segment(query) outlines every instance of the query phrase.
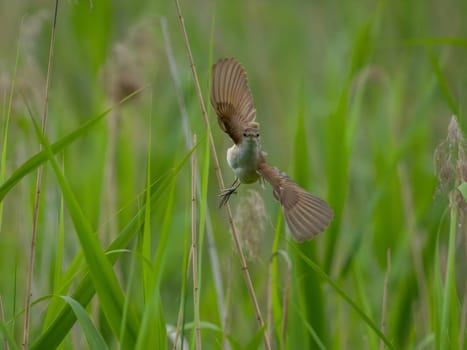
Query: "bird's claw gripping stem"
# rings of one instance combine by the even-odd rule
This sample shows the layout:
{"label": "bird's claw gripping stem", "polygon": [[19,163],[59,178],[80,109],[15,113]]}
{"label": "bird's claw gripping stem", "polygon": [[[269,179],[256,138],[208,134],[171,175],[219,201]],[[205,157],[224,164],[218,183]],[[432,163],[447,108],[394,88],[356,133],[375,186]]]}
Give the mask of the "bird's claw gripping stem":
{"label": "bird's claw gripping stem", "polygon": [[235,194],[238,192],[236,192],[241,183],[240,182],[237,178],[232,185],[231,187],[224,189],[219,193],[219,195],[221,198],[221,200],[219,206],[220,208],[224,206],[229,200],[231,195],[235,193]]}

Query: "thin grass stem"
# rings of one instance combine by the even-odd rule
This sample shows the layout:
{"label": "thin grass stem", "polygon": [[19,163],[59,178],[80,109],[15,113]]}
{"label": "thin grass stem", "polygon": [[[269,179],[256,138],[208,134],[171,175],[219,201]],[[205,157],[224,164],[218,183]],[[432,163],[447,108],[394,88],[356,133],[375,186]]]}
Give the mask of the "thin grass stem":
{"label": "thin grass stem", "polygon": [[[187,149],[191,150],[194,146],[190,137],[191,129],[188,114],[184,100],[178,72],[174,57],[166,19],[162,17],[161,21],[161,25],[164,41],[166,53],[169,65],[170,72],[174,86],[181,117],[182,123]],[[208,204],[206,204],[205,218],[206,228],[207,245],[210,259],[211,261],[210,265],[212,272],[216,295],[217,306],[219,311],[221,322],[223,322],[226,317],[225,305],[228,305],[224,300],[224,289],[221,276],[220,264],[216,246],[214,241],[213,228]],[[202,198],[201,186],[198,176],[196,182],[197,195]],[[227,343],[225,348],[230,350],[230,345]]]}
{"label": "thin grass stem", "polygon": [[[381,328],[381,332],[386,335],[386,322],[387,302],[387,298],[389,279],[391,271],[391,251],[389,247],[387,250],[387,265],[386,274],[384,282],[383,296],[382,305]],[[384,350],[385,346],[384,340],[380,339],[380,350]]]}
{"label": "thin grass stem", "polygon": [[[196,349],[199,350],[201,349],[201,335],[200,322],[199,307],[198,268],[198,255],[197,232],[197,223],[196,192],[196,170],[197,166],[196,157],[196,150],[192,153],[191,174],[191,189],[192,203],[191,207],[192,231],[192,252],[193,284],[193,298],[194,314],[195,322],[196,344]],[[193,144],[197,144],[196,133],[193,137]]]}
{"label": "thin grass stem", "polygon": [[[204,122],[208,131],[211,152],[214,162],[216,175],[220,189],[225,188],[224,183],[220,169],[219,162],[212,135],[206,109],[204,103],[196,69],[193,58],[179,1],[175,0],[177,12],[184,40],[185,46],[187,50],[188,56],[196,90]],[[246,261],[241,247],[240,240],[235,227],[231,210],[230,205],[225,205],[225,207],[227,212],[229,224],[231,228],[231,232],[234,240],[236,249],[239,256],[242,271],[253,306],[258,324],[260,328],[264,327],[264,323],[260,308],[256,297],[253,285]],[[265,349],[269,350],[271,348],[265,331],[263,336]]]}
{"label": "thin grass stem", "polygon": [[[184,303],[185,295],[185,287],[183,287],[181,298],[180,306],[177,318],[177,324],[174,337],[172,350],[177,350],[179,343],[179,338],[181,338],[180,345],[179,349],[183,349],[183,337],[181,337],[182,329],[184,321],[184,316],[185,301]],[[187,280],[186,276],[192,260],[192,251],[190,248],[188,251],[188,259],[184,261],[184,266],[185,266],[184,270],[183,281]]]}
{"label": "thin grass stem", "polygon": [[[39,208],[41,188],[43,169],[40,165],[37,172],[35,196],[34,203],[32,232],[28,266],[28,276],[26,296],[25,307],[25,314],[23,332],[23,349],[27,350],[29,347],[30,312],[31,307],[32,289],[36,244]],[[46,79],[44,105],[41,126],[42,133],[45,134],[46,130],[48,109],[49,89],[53,62],[56,27],[58,10],[58,0],[56,0],[51,34],[48,64]],[[43,147],[41,142],[40,147],[40,151],[42,151]]]}
{"label": "thin grass stem", "polygon": [[[3,302],[1,296],[0,297],[0,321],[4,322],[4,313]],[[5,350],[9,350],[9,346],[7,338],[5,337],[3,342],[4,348]]]}

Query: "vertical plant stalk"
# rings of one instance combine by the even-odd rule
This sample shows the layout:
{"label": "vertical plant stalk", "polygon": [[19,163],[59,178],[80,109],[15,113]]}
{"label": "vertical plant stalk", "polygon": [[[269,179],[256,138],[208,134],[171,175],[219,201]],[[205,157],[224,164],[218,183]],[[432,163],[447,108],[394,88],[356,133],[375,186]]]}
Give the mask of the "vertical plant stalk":
{"label": "vertical plant stalk", "polygon": [[[118,123],[120,116],[120,107],[111,111],[109,117],[107,120],[107,134],[108,132],[106,159],[104,165],[104,182],[105,190],[101,206],[101,216],[100,220],[103,225],[105,220],[106,225],[102,227],[109,227],[104,231],[105,235],[105,240],[110,242],[114,240],[118,233],[118,217],[114,214],[118,212],[117,205],[117,193],[118,189],[116,176],[115,172],[117,155]],[[112,104],[119,101],[112,100]]]}
{"label": "vertical plant stalk", "polygon": [[447,190],[449,202],[450,216],[447,258],[444,274],[444,286],[441,281],[441,318],[438,324],[438,328],[436,336],[436,344],[438,348],[449,348],[453,340],[459,338],[459,333],[465,330],[459,329],[458,320],[458,298],[456,288],[456,266],[455,262],[456,250],[456,237],[458,229],[458,217],[463,214],[461,211],[465,202],[459,191],[459,184],[467,180],[467,141],[464,137],[457,121],[457,117],[453,114],[448,129],[448,134],[446,138],[437,148],[435,152],[435,167],[439,182],[439,188]]}
{"label": "vertical plant stalk", "polygon": [[[224,300],[224,290],[222,280],[219,259],[215,245],[212,224],[208,205],[206,203],[206,213],[205,215],[207,243],[210,260],[210,267],[212,272],[216,293],[216,299],[223,328],[225,335],[226,325],[224,320],[227,319],[226,306],[230,304]],[[174,85],[182,120],[182,125],[186,143],[187,149],[191,150],[193,146],[190,134],[190,126],[188,113],[183,99],[180,81],[176,66],[167,26],[167,22],[165,18],[161,18],[161,26],[164,39],[167,57],[170,71]],[[197,193],[200,199],[202,195],[200,182],[198,176],[196,179]],[[223,343],[223,349],[229,350],[231,345],[227,342]]]}
{"label": "vertical plant stalk", "polygon": [[[3,104],[2,115],[4,115],[4,119],[2,124],[3,130],[2,137],[3,135],[2,151],[0,157],[0,180],[3,184],[5,180],[6,164],[7,153],[8,139],[8,134],[11,117],[11,114],[16,82],[17,72],[19,61],[20,46],[21,38],[21,33],[18,37],[14,69],[8,98],[8,102],[7,100],[6,91],[3,97]],[[0,201],[0,231],[3,224],[3,211],[4,201]]]}
{"label": "vertical plant stalk", "polygon": [[[192,199],[191,213],[192,219],[192,252],[193,284],[193,297],[194,315],[195,321],[196,343],[196,349],[199,350],[201,349],[201,331],[200,326],[199,303],[199,298],[198,291],[199,293],[198,282],[198,255],[197,232],[197,227],[196,194],[196,169],[197,165],[196,160],[196,149],[192,155],[191,171],[192,183],[191,181]],[[197,144],[196,133],[193,137],[193,144]]]}
{"label": "vertical plant stalk", "polygon": [[292,264],[290,259],[288,255],[285,251],[280,251],[286,261],[287,267],[286,273],[283,294],[282,317],[282,321],[281,328],[282,326],[281,339],[281,348],[284,349],[286,344],[287,326],[289,311],[289,297],[291,282],[292,268]]}
{"label": "vertical plant stalk", "polygon": [[[386,274],[384,282],[383,296],[382,305],[381,328],[381,331],[384,335],[386,332],[386,320],[387,304],[387,300],[388,286],[391,269],[391,251],[389,247],[387,250],[387,265]],[[385,344],[383,340],[381,338],[380,343],[380,350],[384,350],[385,346]]]}
{"label": "vertical plant stalk", "polygon": [[[464,293],[462,310],[460,324],[460,330],[466,329],[467,313],[467,280],[464,287],[465,292]],[[461,331],[459,334],[459,347],[460,349],[464,349],[465,335],[466,332]]]}
{"label": "vertical plant stalk", "polygon": [[273,321],[272,317],[273,311],[273,287],[274,289],[273,282],[273,263],[275,256],[276,258],[277,253],[276,253],[272,255],[272,256],[269,263],[269,269],[267,286],[267,308],[266,319],[267,325],[266,332],[267,336],[271,341],[272,337]]}
{"label": "vertical plant stalk", "polygon": [[[0,321],[4,322],[4,315],[3,302],[1,296],[0,297]],[[9,346],[7,338],[5,336],[3,343],[4,348],[5,350],[9,350]]]}
{"label": "vertical plant stalk", "polygon": [[455,295],[455,246],[457,229],[458,207],[456,189],[449,193],[450,219],[449,234],[448,247],[448,251],[446,268],[444,286],[441,319],[441,334],[439,335],[441,338],[441,346],[447,348],[450,342],[449,337],[451,336],[450,327],[451,322],[450,317],[452,312],[450,310],[452,302],[453,304],[452,296]]}
{"label": "vertical plant stalk", "polygon": [[287,252],[279,250],[271,256],[269,265],[268,298],[267,329],[267,337],[271,340],[272,336],[271,331],[272,333],[273,321],[272,317],[273,309],[273,281],[278,279],[273,279],[274,271],[274,266],[273,262],[276,257],[280,254],[284,259],[287,267],[284,278],[283,294],[282,299],[282,317],[281,328],[280,349],[285,349],[287,331],[287,327],[289,307],[289,297],[291,281],[292,265],[290,258]]}
{"label": "vertical plant stalk", "polygon": [[[177,325],[175,331],[175,335],[174,337],[172,350],[183,349],[184,349],[183,342],[184,339],[179,340],[181,334],[182,328],[182,323],[184,318],[183,307],[180,307],[178,314],[177,321]],[[190,248],[188,258],[186,266],[186,271],[188,271],[190,263],[192,260],[192,251]],[[184,295],[182,295],[182,298],[184,298]],[[182,302],[181,305],[183,304]]]}
{"label": "vertical plant stalk", "polygon": [[[33,215],[33,220],[31,242],[29,255],[28,274],[27,288],[25,306],[25,314],[23,332],[23,349],[27,350],[29,347],[30,312],[31,307],[32,289],[33,277],[34,271],[35,251],[37,235],[37,231],[39,208],[42,178],[43,170],[43,166],[39,166],[37,173],[35,196]],[[51,35],[48,64],[46,79],[44,107],[41,125],[42,134],[45,134],[47,121],[48,107],[49,91],[51,72],[53,61],[55,38],[58,8],[58,0],[56,0],[55,5],[53,22]],[[42,151],[43,147],[40,143],[40,151]]]}
{"label": "vertical plant stalk", "polygon": [[[229,257],[226,275],[227,277],[227,283],[225,301],[225,306],[224,310],[231,310],[232,288],[232,269],[233,251],[232,249]],[[231,320],[229,312],[225,312],[222,320],[223,324],[222,343],[222,349],[227,350],[231,349],[230,344],[227,338],[230,332],[230,322]]]}
{"label": "vertical plant stalk", "polygon": [[[214,161],[216,176],[221,190],[225,187],[221,172],[217,155],[204,102],[192,54],[180,5],[179,0],[175,0],[178,16],[188,56],[196,90],[204,122],[207,128],[211,152]],[[260,328],[264,327],[264,323],[260,308],[257,300],[251,278],[246,261],[234,223],[230,206],[227,202],[225,206],[227,212],[229,224],[231,228],[231,232],[240,261],[242,271],[253,306],[258,324]],[[271,347],[265,331],[263,338],[264,341],[265,349],[269,350]]]}
{"label": "vertical plant stalk", "polygon": [[424,269],[423,257],[422,255],[419,231],[416,220],[417,214],[414,207],[414,196],[410,182],[407,167],[405,163],[400,163],[397,168],[402,190],[402,196],[403,210],[408,232],[413,232],[414,234],[410,236],[410,250],[413,262],[414,269],[421,306],[418,309],[420,323],[415,326],[419,327],[422,332],[424,331],[429,332],[430,328],[427,321],[430,319],[428,311],[430,308],[429,298],[427,294],[428,287],[426,282],[427,278]]}

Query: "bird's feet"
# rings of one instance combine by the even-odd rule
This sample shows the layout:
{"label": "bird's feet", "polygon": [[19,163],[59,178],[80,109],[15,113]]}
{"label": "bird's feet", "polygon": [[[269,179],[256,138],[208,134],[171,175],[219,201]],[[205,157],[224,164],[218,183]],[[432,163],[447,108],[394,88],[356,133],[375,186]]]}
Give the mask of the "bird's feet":
{"label": "bird's feet", "polygon": [[231,195],[235,193],[236,195],[237,191],[237,190],[240,185],[240,180],[239,182],[237,178],[234,183],[233,183],[231,187],[224,189],[219,193],[219,195],[221,198],[221,200],[219,206],[220,208],[224,206],[229,200]]}

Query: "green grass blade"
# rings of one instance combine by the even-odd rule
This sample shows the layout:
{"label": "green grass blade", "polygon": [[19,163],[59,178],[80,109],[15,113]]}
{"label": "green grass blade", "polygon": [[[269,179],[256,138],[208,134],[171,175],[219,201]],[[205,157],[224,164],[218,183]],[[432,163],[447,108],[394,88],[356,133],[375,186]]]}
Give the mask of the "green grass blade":
{"label": "green grass blade", "polygon": [[334,289],[336,293],[340,295],[348,304],[361,318],[376,334],[379,338],[383,340],[387,347],[391,349],[395,349],[393,345],[381,331],[379,328],[365,313],[329,276],[315,263],[311,260],[297,248],[295,244],[291,245],[300,257],[308,266],[312,268],[321,279],[327,283]]}
{"label": "green grass blade", "polygon": [[440,326],[438,335],[441,339],[441,349],[451,349],[453,344],[456,343],[459,338],[458,309],[458,302],[459,302],[456,291],[456,267],[455,263],[456,241],[456,235],[458,227],[458,209],[456,203],[452,203],[450,208],[451,212],[450,221],[449,237],[446,272],[442,301],[442,308]]}
{"label": "green grass blade", "polygon": [[142,320],[135,349],[147,349],[149,345],[159,349],[166,348],[167,337],[162,306],[160,298],[159,285],[164,269],[164,265],[167,249],[167,243],[170,231],[169,229],[172,219],[175,191],[175,182],[171,182],[167,203],[165,203],[165,211],[164,220],[162,224],[158,246],[155,257],[153,267],[153,272],[151,288],[151,292],[149,295],[149,301],[145,308],[142,318]]}
{"label": "green grass blade", "polygon": [[458,186],[458,189],[462,195],[465,202],[466,201],[467,203],[467,182],[464,182]]}
{"label": "green grass blade", "polygon": [[358,71],[367,61],[372,51],[371,30],[379,12],[378,10],[370,21],[364,24],[357,34],[353,46],[352,58],[346,81],[342,89],[339,101],[334,112],[329,116],[328,135],[326,173],[329,182],[328,186],[329,192],[329,201],[334,210],[334,216],[333,223],[327,233],[324,265],[325,271],[330,271],[334,259],[336,244],[338,239],[343,212],[344,207],[346,200],[349,182],[349,161],[350,157],[349,138],[351,136],[352,126],[348,127],[348,107],[350,96],[350,89],[352,80]]}
{"label": "green grass blade", "polygon": [[4,343],[5,345],[5,340],[11,350],[15,350],[18,349],[13,334],[11,334],[9,330],[9,326],[2,320],[0,320],[0,341]]}
{"label": "green grass blade", "polygon": [[[97,123],[105,117],[116,107],[122,104],[137,94],[138,94],[145,88],[142,88],[132,93],[113,106],[109,108],[99,115],[86,122],[80,127],[54,143],[50,145],[51,152],[54,154],[58,153],[74,141],[94,127],[95,127]],[[39,152],[24,163],[12,173],[8,179],[0,186],[0,201],[3,201],[4,197],[8,194],[22,178],[35,170],[46,161],[48,160],[47,149]]]}
{"label": "green grass blade", "polygon": [[439,231],[436,238],[436,243],[434,255],[434,267],[434,281],[432,290],[433,298],[432,296],[433,301],[431,306],[431,310],[433,321],[432,323],[435,336],[436,349],[441,349],[442,335],[444,328],[441,322],[442,317],[443,293],[443,285],[440,268],[441,262],[439,254]]}
{"label": "green grass blade", "polygon": [[248,343],[243,349],[246,350],[255,350],[260,348],[260,344],[261,344],[263,340],[263,336],[266,329],[266,325],[263,325],[263,327],[259,328],[253,336]]}
{"label": "green grass blade", "polygon": [[449,85],[443,72],[438,58],[434,52],[430,52],[431,63],[434,71],[436,75],[440,89],[453,114],[455,115],[459,115],[459,108],[450,90]]}
{"label": "green grass blade", "polygon": [[301,321],[302,321],[311,337],[314,341],[315,343],[315,347],[320,350],[325,350],[326,346],[324,345],[316,331],[313,328],[308,322],[305,316],[300,308],[295,304],[295,309],[296,313],[300,316]]}
{"label": "green grass blade", "polygon": [[[70,307],[66,305],[43,334],[34,342],[30,348],[31,350],[52,349],[56,348],[63,340],[75,322],[76,318]],[[123,229],[115,240],[111,243],[106,251],[117,251],[126,247],[138,232],[144,220],[145,206],[143,206],[133,218]],[[154,182],[151,186],[151,193],[152,205],[159,201],[164,193],[171,187],[170,183],[175,180],[183,168],[190,158],[192,153],[197,145],[184,156],[184,157],[169,174],[161,180]],[[84,307],[86,307],[94,295],[95,291],[90,275],[86,275],[76,287],[72,295],[73,299],[78,301]],[[120,252],[109,256],[110,263],[114,265],[120,256]],[[74,261],[72,264],[77,265]]]}
{"label": "green grass blade", "polygon": [[[147,182],[146,186],[145,211],[144,221],[143,236],[142,242],[141,251],[143,255],[146,259],[151,260],[151,190],[151,161],[151,128],[149,128],[147,151],[147,161],[146,165],[147,167],[146,176]],[[149,300],[150,294],[151,296],[152,275],[147,266],[143,265],[143,276],[144,294],[145,300]]]}
{"label": "green grass blade", "polygon": [[[327,338],[327,329],[325,319],[325,304],[320,283],[314,271],[309,269],[307,265],[301,259],[293,258],[295,267],[293,270],[293,278],[298,281],[296,291],[301,304],[304,315],[308,323],[319,333],[321,338],[326,342]],[[305,90],[303,84],[302,85],[298,106],[297,123],[295,134],[295,141],[293,157],[294,161],[294,166],[293,177],[295,181],[305,188],[308,188],[310,180],[309,161],[310,156],[308,151],[306,126],[305,121]],[[298,248],[303,254],[310,257],[314,260],[316,259],[316,241],[309,241],[299,245]],[[308,340],[302,339],[304,345],[310,343],[311,348],[318,346],[311,336]],[[294,250],[291,250],[292,256],[296,255]],[[303,337],[309,334],[304,332]]]}
{"label": "green grass blade", "polygon": [[[20,47],[19,40],[17,45],[15,62],[13,75],[11,83],[10,91],[8,100],[8,104],[4,103],[4,106],[7,106],[5,111],[3,111],[4,116],[2,125],[3,131],[2,133],[3,137],[2,150],[1,154],[0,169],[0,181],[4,182],[6,167],[7,152],[8,138],[9,128],[11,117],[11,113],[16,81],[18,65],[19,61],[19,53]],[[3,217],[3,201],[0,200],[0,231],[2,227]]]}
{"label": "green grass blade", "polygon": [[[365,314],[371,314],[371,308],[369,304],[370,296],[365,287],[364,279],[361,275],[361,270],[355,266],[352,269],[352,273],[356,291],[357,304],[361,306],[362,310]],[[375,349],[379,346],[376,338],[373,333],[368,330],[368,340],[369,348]]]}
{"label": "green grass blade", "polygon": [[[177,317],[181,318],[181,328],[179,336],[179,342],[181,342],[181,349],[185,345],[183,344],[185,337],[185,327],[183,327],[186,318],[187,284],[189,274],[190,260],[191,241],[189,238],[191,220],[187,219],[185,230],[184,249],[183,260],[183,264],[180,266],[182,270],[181,272],[182,278],[181,282],[180,299],[180,303],[178,311],[179,316]],[[190,218],[189,214],[190,210],[188,209],[187,213],[186,218]]]}
{"label": "green grass blade", "polygon": [[[68,211],[73,223],[87,263],[90,268],[89,271],[94,285],[100,301],[100,305],[115,336],[118,338],[120,334],[119,332],[122,321],[122,316],[124,300],[124,295],[117,278],[108,259],[105,254],[96,235],[78,203],[75,196],[72,191],[55,158],[46,138],[41,132],[37,124],[34,122],[37,134],[47,153],[62,191],[63,197],[67,205]],[[130,319],[128,331],[128,336],[134,344],[136,340],[136,335],[139,323],[136,314],[130,314]]]}
{"label": "green grass blade", "polygon": [[141,328],[135,348],[135,350],[142,350],[150,348],[159,349],[167,349],[167,341],[166,324],[164,318],[163,310],[159,293],[158,288],[153,289],[153,294],[150,298],[149,301],[145,307],[145,310],[141,324]]}
{"label": "green grass blade", "polygon": [[[69,283],[62,283],[64,277],[62,269],[65,244],[64,219],[65,215],[64,210],[64,204],[63,197],[61,197],[60,202],[60,207],[58,237],[55,249],[54,265],[53,276],[53,290],[55,294],[59,295],[67,291],[76,274],[76,270],[74,270],[73,277],[69,279]],[[47,312],[46,316],[44,320],[43,329],[45,330],[50,324],[50,323],[60,308],[60,299],[52,299]]]}
{"label": "green grass blade", "polygon": [[68,296],[60,296],[63,300],[69,304],[76,316],[81,326],[83,332],[88,342],[89,349],[94,350],[103,350],[108,349],[107,345],[99,332],[93,324],[85,309],[81,305],[81,304],[72,298]]}
{"label": "green grass blade", "polygon": [[281,333],[282,311],[280,293],[278,286],[282,285],[279,281],[278,260],[275,256],[279,249],[279,244],[281,237],[282,231],[282,213],[283,212],[279,211],[276,221],[275,228],[275,232],[274,239],[271,251],[272,262],[271,263],[271,277],[272,297],[272,321],[271,319],[272,324],[268,325],[268,327],[273,327],[275,334],[276,339],[281,339]]}

